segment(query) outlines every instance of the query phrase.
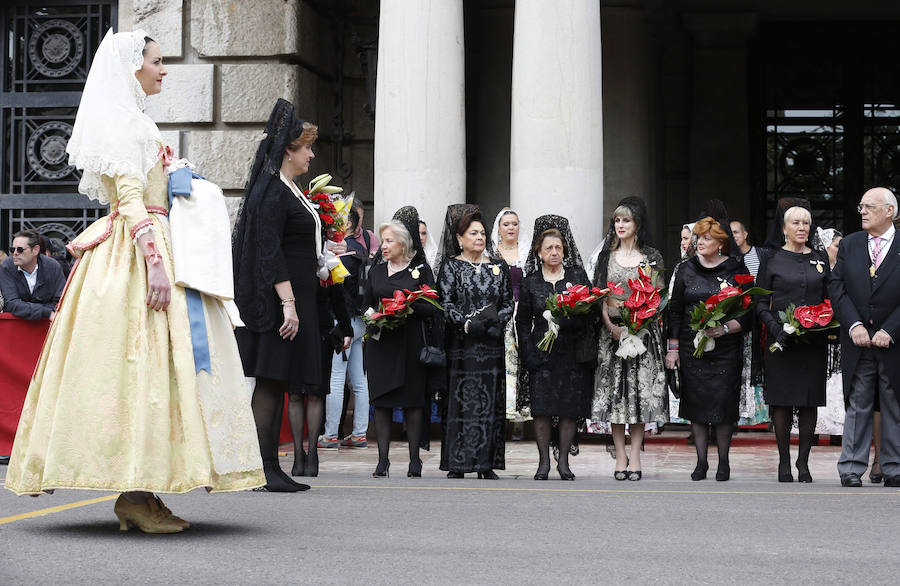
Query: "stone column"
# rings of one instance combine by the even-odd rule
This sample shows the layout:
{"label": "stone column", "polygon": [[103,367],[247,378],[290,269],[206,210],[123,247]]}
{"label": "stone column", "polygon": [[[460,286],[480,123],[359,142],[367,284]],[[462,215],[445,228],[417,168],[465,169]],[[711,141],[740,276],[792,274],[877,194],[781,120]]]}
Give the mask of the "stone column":
{"label": "stone column", "polygon": [[465,147],[463,6],[461,0],[383,0],[380,5],[375,134],[375,225],[388,220],[397,209],[405,205],[415,205],[434,237],[438,239],[447,204],[465,202],[466,170]]}
{"label": "stone column", "polygon": [[539,214],[556,213],[569,218],[582,256],[587,256],[600,239],[602,231],[603,179],[603,155],[600,2],[584,0],[560,0],[550,3],[539,0],[516,0],[512,92],[511,150],[511,206],[518,210],[523,221],[530,224]]}

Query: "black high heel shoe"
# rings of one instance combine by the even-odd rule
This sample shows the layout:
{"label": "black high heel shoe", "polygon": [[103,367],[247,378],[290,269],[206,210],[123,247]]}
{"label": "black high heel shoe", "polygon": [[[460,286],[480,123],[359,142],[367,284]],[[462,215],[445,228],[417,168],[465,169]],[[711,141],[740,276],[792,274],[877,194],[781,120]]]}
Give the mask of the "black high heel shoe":
{"label": "black high heel shoe", "polygon": [[695,468],[690,477],[692,481],[697,481],[704,480],[707,476],[708,469],[709,467],[707,462],[703,464],[698,464]]}
{"label": "black high heel shoe", "polygon": [[464,473],[460,472],[450,471],[447,474],[447,478],[450,479],[460,479],[464,478]]}
{"label": "black high heel shoe", "polygon": [[302,476],[309,477],[317,477],[319,470],[319,463],[317,454],[313,456],[307,455],[304,467]]}
{"label": "black high heel shoe", "polygon": [[809,470],[808,463],[798,461],[796,464],[798,472],[798,482],[803,483],[812,483],[813,481],[812,477]]}
{"label": "black high heel shoe", "polygon": [[375,470],[372,475],[373,477],[378,478],[385,477],[389,477],[390,462],[388,461],[386,462],[379,462]]}
{"label": "black high heel shoe", "polygon": [[543,464],[542,462],[539,466],[537,471],[534,476],[534,480],[548,480],[549,473],[550,467],[549,463]]}
{"label": "black high heel shoe", "polygon": [[499,480],[499,476],[491,469],[487,469],[489,470],[477,472],[477,479]]}
{"label": "black high heel shoe", "polygon": [[642,477],[642,471],[638,470],[640,471],[628,471],[627,473],[629,482],[630,481],[640,481]]}
{"label": "black high heel shoe", "polygon": [[724,464],[719,464],[715,477],[716,481],[728,481],[730,478],[730,464],[726,463]]}
{"label": "black high heel shoe", "polygon": [[301,452],[295,452],[294,456],[294,460],[291,472],[291,476],[295,477],[304,475],[304,471],[306,464],[306,460],[307,456],[304,450],[299,451]]}
{"label": "black high heel shoe", "polygon": [[410,461],[407,476],[410,478],[421,478],[422,474],[422,460],[420,459],[416,462]]}
{"label": "black high heel shoe", "polygon": [[266,482],[264,490],[270,492],[292,492],[305,491],[310,489],[309,485],[298,483],[294,481],[285,473],[281,469],[278,461],[264,461],[263,466]]}
{"label": "black high heel shoe", "polygon": [[788,483],[793,482],[793,478],[789,464],[785,464],[779,463],[778,470],[778,482]]}
{"label": "black high heel shoe", "polygon": [[557,465],[557,471],[559,475],[561,480],[566,481],[574,481],[576,478],[574,474],[570,470],[564,471],[560,469],[559,465]]}

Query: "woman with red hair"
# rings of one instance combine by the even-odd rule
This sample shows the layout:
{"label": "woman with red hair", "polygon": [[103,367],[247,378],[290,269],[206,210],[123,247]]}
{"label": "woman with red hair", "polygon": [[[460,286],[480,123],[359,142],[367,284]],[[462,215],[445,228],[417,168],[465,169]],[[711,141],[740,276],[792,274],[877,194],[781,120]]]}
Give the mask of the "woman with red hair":
{"label": "woman with red hair", "polygon": [[679,416],[691,421],[698,461],[691,477],[694,481],[706,478],[707,470],[708,425],[714,426],[718,451],[718,467],[715,480],[726,481],[731,476],[728,456],[734,425],[738,422],[742,366],[742,336],[736,335],[750,326],[750,314],[704,331],[714,344],[711,350],[709,344],[701,358],[693,357],[695,333],[690,327],[691,313],[696,305],[729,286],[740,286],[734,275],[749,273],[743,263],[730,256],[730,238],[719,222],[711,217],[705,217],[694,225],[693,232],[697,237],[696,256],[683,263],[676,274],[670,296],[667,350],[665,361],[668,369],[681,368],[682,391]]}

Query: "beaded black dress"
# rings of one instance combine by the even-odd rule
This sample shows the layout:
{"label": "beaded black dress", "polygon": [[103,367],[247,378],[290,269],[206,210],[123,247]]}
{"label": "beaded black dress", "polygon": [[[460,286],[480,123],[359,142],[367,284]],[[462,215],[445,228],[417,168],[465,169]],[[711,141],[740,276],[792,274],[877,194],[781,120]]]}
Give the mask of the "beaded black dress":
{"label": "beaded black dress", "polygon": [[[514,304],[508,266],[504,261],[493,259],[480,263],[471,263],[451,257],[443,259],[438,280],[446,322],[447,375],[448,379],[446,413],[440,465],[441,470],[465,473],[505,468],[506,381],[503,330],[513,314]],[[493,306],[500,320],[496,335],[475,336],[464,333],[464,323],[481,310]]]}

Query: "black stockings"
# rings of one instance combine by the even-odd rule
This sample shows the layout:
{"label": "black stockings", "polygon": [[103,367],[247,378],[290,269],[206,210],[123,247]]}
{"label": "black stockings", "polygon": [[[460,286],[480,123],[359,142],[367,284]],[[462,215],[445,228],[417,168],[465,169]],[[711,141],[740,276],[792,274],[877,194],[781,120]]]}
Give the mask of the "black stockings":
{"label": "black stockings", "polygon": [[392,420],[391,422],[392,408],[374,407],[374,420],[378,453],[378,462],[376,471],[380,472],[385,470],[389,464],[389,450],[390,444]]}
{"label": "black stockings", "polygon": [[287,386],[284,382],[263,378],[257,378],[255,388],[252,396],[251,405],[257,430],[262,460],[266,462],[277,462],[278,457],[277,452],[281,421],[283,412],[284,396]]}
{"label": "black stockings", "polygon": [[576,419],[569,417],[561,417],[559,421],[559,458],[557,468],[561,475],[570,475],[571,471],[569,467],[568,460],[570,449],[574,441],[576,430]]}
{"label": "black stockings", "polygon": [[[412,477],[421,475],[422,463],[420,456],[420,445],[425,432],[425,417],[423,408],[404,408],[404,420],[406,427],[409,455],[409,473]],[[378,452],[378,464],[375,472],[383,472],[389,466],[389,453],[392,423],[392,408],[374,407],[374,419]]]}
{"label": "black stockings", "polygon": [[[727,480],[730,476],[729,450],[734,427],[733,424],[718,424],[714,426],[718,455],[718,465],[717,480]],[[705,477],[706,470],[708,470],[708,460],[707,456],[709,432],[709,425],[704,423],[691,423],[697,455],[697,466],[692,476]]]}
{"label": "black stockings", "polygon": [[534,416],[534,428],[539,456],[539,462],[537,474],[545,476],[549,473],[550,467],[550,442],[552,425],[550,417],[542,416]]}
{"label": "black stockings", "polygon": [[[779,454],[779,475],[790,473],[790,435],[793,421],[793,406],[770,406],[773,417]],[[817,417],[817,409],[813,407],[799,407],[798,412],[798,420],[799,442],[798,456],[796,464],[799,473],[808,472],[808,459],[814,439],[814,434]]]}
{"label": "black stockings", "polygon": [[284,382],[263,378],[257,378],[251,402],[252,409],[257,430],[266,481],[266,488],[271,491],[282,492],[294,492],[298,490],[306,490],[310,487],[295,482],[282,471],[278,458],[278,448],[285,393],[287,386]]}
{"label": "black stockings", "polygon": [[[308,394],[310,395],[291,394],[288,408],[288,412],[293,439],[295,457],[292,472],[292,476],[318,476],[318,467],[317,443],[324,414],[324,401],[322,396]],[[304,452],[303,445],[304,426],[308,433],[307,437],[308,453]]]}
{"label": "black stockings", "polygon": [[409,455],[409,472],[413,474],[421,474],[422,464],[420,457],[420,446],[424,431],[424,409],[420,407],[418,408],[404,408],[404,418],[406,425]]}

